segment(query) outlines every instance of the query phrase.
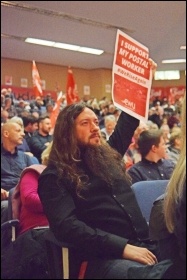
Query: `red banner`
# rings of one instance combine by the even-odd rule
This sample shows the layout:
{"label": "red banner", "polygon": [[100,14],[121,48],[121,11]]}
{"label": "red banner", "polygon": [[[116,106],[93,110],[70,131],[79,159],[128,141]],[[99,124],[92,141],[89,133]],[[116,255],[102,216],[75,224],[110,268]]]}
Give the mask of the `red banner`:
{"label": "red banner", "polygon": [[39,97],[43,96],[42,88],[41,85],[41,81],[38,70],[37,69],[35,61],[33,61],[32,70],[32,72],[33,86],[35,98],[36,97],[40,96]]}
{"label": "red banner", "polygon": [[52,129],[54,129],[54,128],[56,121],[57,118],[60,110],[60,107],[62,99],[63,94],[62,91],[58,94],[58,96],[52,112],[50,116]]}
{"label": "red banner", "polygon": [[70,67],[68,69],[67,83],[66,88],[66,95],[67,105],[68,105],[78,102],[80,99],[78,95],[77,86],[74,79],[73,74],[73,73]]}

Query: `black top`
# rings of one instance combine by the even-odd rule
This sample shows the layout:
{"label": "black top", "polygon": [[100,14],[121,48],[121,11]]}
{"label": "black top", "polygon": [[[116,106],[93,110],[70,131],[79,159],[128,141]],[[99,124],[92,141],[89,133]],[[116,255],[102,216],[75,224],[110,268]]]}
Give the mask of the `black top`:
{"label": "black top", "polygon": [[[83,254],[88,258],[90,257],[121,258],[125,246],[127,242],[136,245],[141,245],[141,241],[148,238],[148,229],[147,224],[141,213],[133,192],[129,186],[122,180],[117,180],[110,189],[105,182],[91,173],[83,163],[81,166],[89,177],[89,186],[84,199],[77,196],[74,190],[68,192],[67,187],[71,186],[71,182],[68,182],[65,177],[60,184],[56,184],[57,175],[55,169],[47,167],[41,175],[39,179],[39,186],[38,191],[41,200],[51,228],[57,238],[62,241],[69,242],[78,247]],[[138,120],[122,112],[119,118],[118,122],[112,135],[109,140],[109,144],[123,155],[128,147],[134,132],[139,123]]]}
{"label": "black top", "polygon": [[52,141],[53,137],[54,136],[47,134],[49,135],[44,136],[42,135],[37,131],[31,138],[29,142],[29,144],[30,150],[33,154],[39,161],[41,164],[41,155],[44,150],[45,150],[47,146],[46,147],[45,143],[50,142]]}

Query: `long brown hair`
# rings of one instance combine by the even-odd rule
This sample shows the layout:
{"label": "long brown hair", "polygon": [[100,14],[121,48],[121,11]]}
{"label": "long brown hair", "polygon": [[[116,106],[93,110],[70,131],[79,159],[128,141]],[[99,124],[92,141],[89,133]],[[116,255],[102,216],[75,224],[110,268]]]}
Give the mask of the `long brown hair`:
{"label": "long brown hair", "polygon": [[82,187],[85,175],[81,171],[77,169],[77,163],[81,161],[80,156],[80,152],[77,141],[74,131],[75,131],[75,120],[82,111],[87,107],[85,103],[80,102],[78,103],[66,106],[59,114],[56,122],[54,131],[52,148],[49,156],[48,165],[52,165],[55,166],[58,173],[58,178],[61,179],[64,177],[68,178],[71,182],[75,184],[78,191]]}

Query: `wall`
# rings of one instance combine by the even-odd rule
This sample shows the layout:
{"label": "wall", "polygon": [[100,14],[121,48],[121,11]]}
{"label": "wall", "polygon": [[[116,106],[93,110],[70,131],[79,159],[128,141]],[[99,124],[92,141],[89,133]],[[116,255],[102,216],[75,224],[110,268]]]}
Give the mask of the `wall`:
{"label": "wall", "polygon": [[[111,93],[106,91],[106,85],[112,85],[112,71],[109,69],[103,69],[85,70],[77,68],[73,68],[74,79],[77,84],[79,96],[82,98],[84,94],[84,86],[90,86],[90,96],[100,99],[105,96],[111,99]],[[12,76],[12,85],[16,87],[21,87],[21,78],[24,78],[28,80],[28,88],[32,89],[32,61],[25,61],[1,58],[1,86],[5,85],[5,76]],[[40,78],[46,82],[46,90],[54,92],[61,90],[65,93],[66,91],[67,71],[67,67],[55,65],[46,64],[35,62],[40,75]],[[154,81],[153,79],[152,87],[166,87],[170,86],[172,87],[181,86],[186,87],[186,79],[185,72],[181,71],[181,80],[169,81]]]}

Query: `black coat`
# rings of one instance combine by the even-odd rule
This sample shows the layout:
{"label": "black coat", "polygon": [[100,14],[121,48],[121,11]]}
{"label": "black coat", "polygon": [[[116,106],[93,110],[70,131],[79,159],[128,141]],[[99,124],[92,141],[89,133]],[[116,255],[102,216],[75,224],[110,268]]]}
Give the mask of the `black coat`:
{"label": "black coat", "polygon": [[[88,170],[86,166],[81,166],[89,177],[89,183],[88,194],[85,198],[81,198],[76,195],[75,191],[70,192],[66,189],[70,187],[71,183],[64,178],[60,184],[56,184],[57,178],[56,170],[47,167],[41,175],[39,179],[39,195],[52,230],[57,238],[66,242],[70,242],[79,248],[86,258],[102,257],[103,258],[121,258],[125,246],[127,242],[132,244],[141,246],[143,240],[148,238],[148,229],[147,224],[142,215],[134,195],[130,187],[126,185],[124,181],[117,180],[111,189],[103,180],[95,176]],[[122,112],[112,135],[109,140],[109,144],[123,155],[127,149],[131,141],[134,132],[140,121]]]}

